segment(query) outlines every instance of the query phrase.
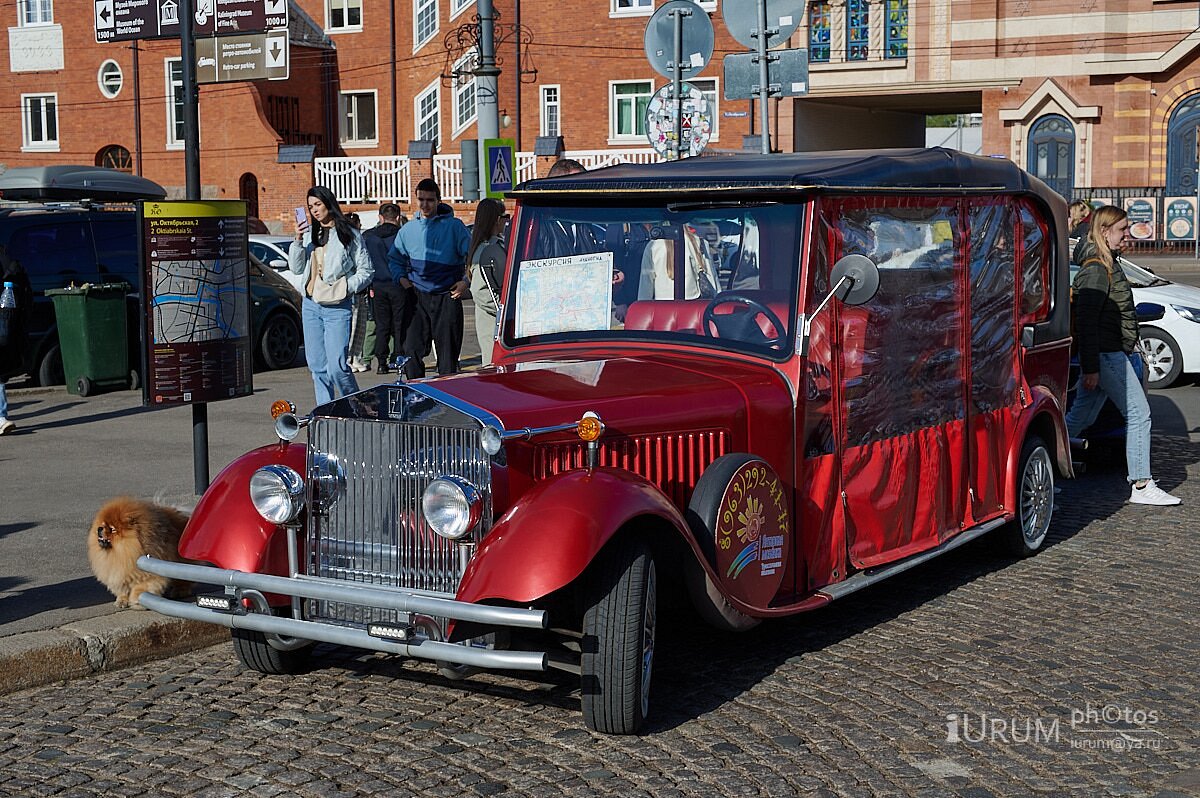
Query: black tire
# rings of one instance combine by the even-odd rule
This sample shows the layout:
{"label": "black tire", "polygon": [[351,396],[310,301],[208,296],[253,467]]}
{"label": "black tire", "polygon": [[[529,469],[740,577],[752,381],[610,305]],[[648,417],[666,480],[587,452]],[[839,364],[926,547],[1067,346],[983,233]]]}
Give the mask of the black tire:
{"label": "black tire", "polygon": [[141,386],[139,372],[135,369],[130,370],[129,389],[132,390],[138,390]]}
{"label": "black tire", "polygon": [[301,335],[298,323],[289,314],[280,312],[268,318],[260,334],[259,351],[262,362],[267,369],[276,370],[290,367],[295,361],[299,351]]}
{"label": "black tire", "polygon": [[65,376],[59,344],[54,344],[46,353],[38,365],[37,372],[38,384],[42,386],[61,385],[65,384]]}
{"label": "black tire", "polygon": [[1141,327],[1140,336],[1148,367],[1147,388],[1167,388],[1176,382],[1182,372],[1183,360],[1178,343],[1169,333],[1154,327]]}
{"label": "black tire", "polygon": [[581,660],[582,709],[586,725],[596,731],[609,734],[634,734],[639,731],[649,712],[649,693],[655,644],[657,616],[657,579],[654,559],[649,548],[641,542],[618,542],[605,549],[589,575],[588,599],[583,626],[583,651]]}
{"label": "black tire", "polygon": [[79,396],[86,397],[94,393],[95,386],[89,378],[85,377],[78,377],[76,384],[76,389]]}
{"label": "black tire", "polygon": [[[265,633],[251,630],[235,628],[231,630],[234,649],[240,660],[246,668],[270,675],[284,675],[300,673],[307,669],[310,653],[315,645],[313,642],[296,639],[286,639],[286,648],[282,649],[272,645]],[[275,614],[284,614],[277,610]]]}
{"label": "black tire", "polygon": [[1044,442],[1037,435],[1031,435],[1023,445],[1017,476],[1017,517],[1003,528],[1003,541],[1005,549],[1014,556],[1029,557],[1042,548],[1050,527],[1054,506],[1054,462]]}

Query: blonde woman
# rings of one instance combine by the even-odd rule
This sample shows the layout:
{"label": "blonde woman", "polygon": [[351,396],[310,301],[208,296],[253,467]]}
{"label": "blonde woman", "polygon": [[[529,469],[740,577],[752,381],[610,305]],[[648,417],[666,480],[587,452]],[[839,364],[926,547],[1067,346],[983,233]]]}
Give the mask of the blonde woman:
{"label": "blonde woman", "polygon": [[1073,314],[1081,373],[1075,400],[1067,414],[1066,423],[1070,436],[1077,437],[1094,422],[1106,399],[1111,400],[1126,420],[1126,456],[1131,503],[1164,506],[1179,504],[1181,500],[1158,487],[1150,473],[1150,448],[1151,418],[1148,400],[1131,358],[1138,357],[1139,335],[1131,287],[1117,261],[1120,247],[1128,231],[1129,221],[1125,212],[1115,206],[1104,206],[1093,212],[1088,236],[1081,250],[1081,267],[1073,283]]}

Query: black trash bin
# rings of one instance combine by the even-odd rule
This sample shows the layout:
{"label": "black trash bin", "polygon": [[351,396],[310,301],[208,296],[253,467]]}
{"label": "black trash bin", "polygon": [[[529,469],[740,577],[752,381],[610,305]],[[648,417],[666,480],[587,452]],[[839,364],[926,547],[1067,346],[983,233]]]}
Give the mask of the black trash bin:
{"label": "black trash bin", "polygon": [[125,388],[133,384],[129,364],[126,298],[130,285],[119,283],[89,284],[46,290],[45,294],[53,299],[66,384],[69,393],[87,397],[102,388]]}

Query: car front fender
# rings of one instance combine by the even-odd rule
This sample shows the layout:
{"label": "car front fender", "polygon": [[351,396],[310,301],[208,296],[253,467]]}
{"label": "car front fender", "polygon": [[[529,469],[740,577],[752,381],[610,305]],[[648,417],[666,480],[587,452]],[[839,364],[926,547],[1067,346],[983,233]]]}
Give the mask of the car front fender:
{"label": "car front fender", "polygon": [[601,468],[568,472],[541,482],[522,496],[495,524],[466,569],[456,598],[472,602],[494,599],[527,603],[562,588],[578,577],[616,532],[636,517],[651,516],[664,520],[690,541],[686,523],[680,512],[657,487],[635,474],[619,469]]}
{"label": "car front fender", "polygon": [[303,476],[306,465],[306,446],[302,444],[283,445],[278,443],[256,449],[236,459],[223,469],[207,489],[194,510],[179,544],[180,554],[188,559],[212,563],[218,567],[254,573],[287,574],[287,555],[284,536],[275,534],[282,528],[264,519],[252,505],[249,490],[249,479],[257,469],[270,464],[284,464]]}

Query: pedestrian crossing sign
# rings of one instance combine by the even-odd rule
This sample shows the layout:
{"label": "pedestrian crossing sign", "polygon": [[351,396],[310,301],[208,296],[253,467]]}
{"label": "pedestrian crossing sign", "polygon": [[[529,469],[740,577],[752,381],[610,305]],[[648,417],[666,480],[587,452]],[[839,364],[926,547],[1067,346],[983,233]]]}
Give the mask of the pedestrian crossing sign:
{"label": "pedestrian crossing sign", "polygon": [[484,193],[487,198],[503,199],[505,193],[512,191],[515,185],[515,163],[514,159],[515,143],[513,139],[484,139],[484,145],[486,172],[484,183]]}

